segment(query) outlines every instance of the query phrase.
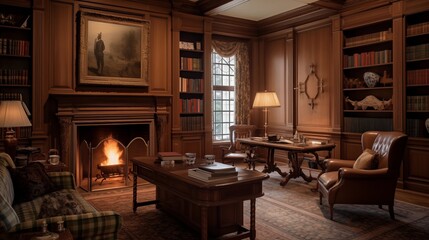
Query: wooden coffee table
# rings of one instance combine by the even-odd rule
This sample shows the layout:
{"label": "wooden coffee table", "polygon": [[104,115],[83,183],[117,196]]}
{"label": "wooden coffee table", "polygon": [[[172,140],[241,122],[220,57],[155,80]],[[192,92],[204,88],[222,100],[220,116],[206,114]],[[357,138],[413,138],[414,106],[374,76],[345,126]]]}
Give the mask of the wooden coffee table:
{"label": "wooden coffee table", "polygon": [[[238,169],[238,180],[222,183],[208,183],[189,177],[187,173],[188,169],[198,166],[198,161],[194,166],[189,166],[185,164],[176,164],[172,167],[161,166],[159,163],[155,163],[155,158],[147,157],[136,157],[130,160],[133,164],[134,183],[133,186],[133,210],[136,211],[137,207],[143,206],[151,204],[156,204],[158,208],[176,217],[194,229],[201,231],[201,239],[206,239],[209,237],[220,237],[226,234],[235,233],[233,239],[241,239],[246,238],[255,239],[256,235],[255,224],[255,208],[256,198],[263,196],[262,181],[268,178],[267,174],[255,171],[242,169]],[[141,202],[137,202],[137,177],[140,177],[148,181],[157,186],[156,199],[151,201]],[[250,229],[243,227],[243,201],[250,200]]]}

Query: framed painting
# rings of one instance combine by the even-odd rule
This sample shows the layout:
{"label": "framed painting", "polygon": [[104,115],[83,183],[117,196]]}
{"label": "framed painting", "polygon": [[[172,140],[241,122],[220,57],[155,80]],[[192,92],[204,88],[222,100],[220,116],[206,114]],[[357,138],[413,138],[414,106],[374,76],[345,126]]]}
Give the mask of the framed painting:
{"label": "framed painting", "polygon": [[105,85],[134,86],[148,86],[149,42],[150,26],[150,22],[142,19],[126,18],[102,13],[88,12],[80,12],[79,67],[78,84]]}

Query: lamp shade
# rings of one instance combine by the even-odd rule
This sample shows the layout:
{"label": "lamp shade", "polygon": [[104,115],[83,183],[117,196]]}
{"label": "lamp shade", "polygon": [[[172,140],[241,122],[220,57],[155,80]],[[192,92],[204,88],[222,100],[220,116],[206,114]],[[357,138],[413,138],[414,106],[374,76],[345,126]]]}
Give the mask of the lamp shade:
{"label": "lamp shade", "polygon": [[253,103],[253,108],[263,108],[280,107],[280,103],[277,96],[275,92],[267,91],[263,92],[257,92]]}
{"label": "lamp shade", "polygon": [[0,104],[0,127],[4,128],[21,127],[27,127],[32,126],[31,122],[30,122],[24,109],[21,101],[1,101]]}

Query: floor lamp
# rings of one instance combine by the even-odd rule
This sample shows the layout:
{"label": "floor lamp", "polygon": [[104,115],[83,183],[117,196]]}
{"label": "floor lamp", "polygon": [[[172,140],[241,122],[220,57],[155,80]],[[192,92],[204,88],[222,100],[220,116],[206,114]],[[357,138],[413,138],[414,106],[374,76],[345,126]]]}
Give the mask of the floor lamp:
{"label": "floor lamp", "polygon": [[21,101],[0,101],[0,128],[7,128],[6,134],[4,140],[5,152],[8,153],[13,160],[15,159],[16,149],[18,141],[16,137],[15,132],[12,128],[17,127],[28,127],[32,125],[29,119]]}
{"label": "floor lamp", "polygon": [[279,107],[280,107],[280,104],[277,96],[275,92],[270,91],[270,92],[265,90],[264,92],[257,92],[253,103],[253,108],[263,108],[264,116],[264,136],[267,137],[268,116],[268,108]]}

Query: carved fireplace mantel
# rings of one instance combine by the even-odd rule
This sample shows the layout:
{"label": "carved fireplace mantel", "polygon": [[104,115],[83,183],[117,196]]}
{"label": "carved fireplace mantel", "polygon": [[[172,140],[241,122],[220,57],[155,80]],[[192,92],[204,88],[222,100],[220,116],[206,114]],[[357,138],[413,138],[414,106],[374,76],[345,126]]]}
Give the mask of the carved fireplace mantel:
{"label": "carved fireplace mantel", "polygon": [[89,124],[93,125],[100,124],[116,124],[145,123],[152,122],[154,131],[153,141],[157,144],[152,144],[152,153],[161,149],[170,149],[170,142],[169,130],[172,126],[169,123],[171,108],[171,96],[165,95],[155,95],[136,93],[109,93],[87,92],[80,92],[76,93],[52,94],[50,96],[56,107],[56,113],[60,128],[60,139],[61,159],[73,172],[76,159],[77,140],[76,127],[82,124]]}

